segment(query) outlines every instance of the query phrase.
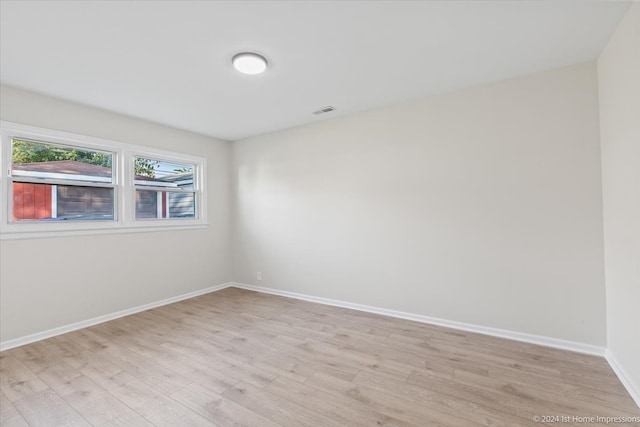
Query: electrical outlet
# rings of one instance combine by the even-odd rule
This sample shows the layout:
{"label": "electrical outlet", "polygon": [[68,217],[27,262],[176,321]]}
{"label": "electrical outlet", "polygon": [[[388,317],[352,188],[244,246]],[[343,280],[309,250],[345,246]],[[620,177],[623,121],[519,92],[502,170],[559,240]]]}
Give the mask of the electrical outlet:
{"label": "electrical outlet", "polygon": [[257,279],[258,281],[262,280],[262,274],[261,272],[257,272]]}

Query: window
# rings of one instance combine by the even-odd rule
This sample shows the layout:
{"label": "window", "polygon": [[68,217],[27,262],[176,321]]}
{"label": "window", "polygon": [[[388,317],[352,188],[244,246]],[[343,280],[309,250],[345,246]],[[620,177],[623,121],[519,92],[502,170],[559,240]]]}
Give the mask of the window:
{"label": "window", "polygon": [[10,221],[95,220],[114,220],[115,190],[113,175],[113,166],[114,153],[33,141],[17,138],[11,138],[11,165],[9,177],[12,196],[9,204],[11,212]]}
{"label": "window", "polygon": [[167,219],[196,218],[196,194],[194,184],[194,175],[195,165],[178,163],[144,157],[134,157],[135,214],[136,220],[151,219]]}
{"label": "window", "polygon": [[188,228],[206,226],[205,159],[173,152],[10,123],[0,122],[2,137],[1,164],[5,173],[1,173],[2,207],[0,214],[0,234],[3,239],[64,235]]}

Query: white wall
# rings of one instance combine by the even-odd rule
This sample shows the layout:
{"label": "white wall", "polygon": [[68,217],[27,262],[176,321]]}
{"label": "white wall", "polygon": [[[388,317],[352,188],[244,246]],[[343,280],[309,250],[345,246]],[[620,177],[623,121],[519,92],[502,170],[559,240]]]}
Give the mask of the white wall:
{"label": "white wall", "polygon": [[[239,282],[526,333],[603,346],[605,342],[605,303],[596,64],[589,63],[469,89],[459,92],[238,141],[232,145],[234,198],[234,279]],[[263,281],[256,281],[256,271],[263,272]]]}
{"label": "white wall", "polygon": [[598,60],[602,163],[602,184],[603,188],[608,349],[624,372],[627,382],[635,391],[636,400],[640,404],[640,185],[640,3],[632,5]]}
{"label": "white wall", "polygon": [[208,164],[208,204],[210,226],[203,230],[176,231],[10,241],[0,242],[0,341],[5,341],[106,314],[224,283],[230,281],[229,182],[229,143],[203,136],[39,95],[3,85],[0,89],[0,116],[3,120],[170,150],[206,157]]}

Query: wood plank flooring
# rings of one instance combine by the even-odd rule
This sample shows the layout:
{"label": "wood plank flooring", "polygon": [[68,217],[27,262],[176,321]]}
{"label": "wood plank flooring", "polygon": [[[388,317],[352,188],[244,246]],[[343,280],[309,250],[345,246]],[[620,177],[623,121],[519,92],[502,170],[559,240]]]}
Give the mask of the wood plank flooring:
{"label": "wood plank flooring", "polygon": [[137,314],[0,353],[0,423],[4,426],[265,426],[538,426],[546,424],[579,425],[604,425],[572,417],[640,417],[639,410],[603,358],[563,351],[444,328],[232,288]]}

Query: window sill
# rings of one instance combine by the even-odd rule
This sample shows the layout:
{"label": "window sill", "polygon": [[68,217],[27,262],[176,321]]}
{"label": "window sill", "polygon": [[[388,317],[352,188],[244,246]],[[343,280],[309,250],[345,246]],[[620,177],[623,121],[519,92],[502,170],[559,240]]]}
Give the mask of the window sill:
{"label": "window sill", "polygon": [[197,224],[166,224],[164,225],[146,224],[142,226],[137,225],[125,226],[119,226],[104,228],[92,228],[57,230],[11,231],[4,231],[0,233],[0,241],[13,240],[34,239],[55,238],[81,236],[140,233],[193,230],[208,228],[208,223],[199,223]]}

